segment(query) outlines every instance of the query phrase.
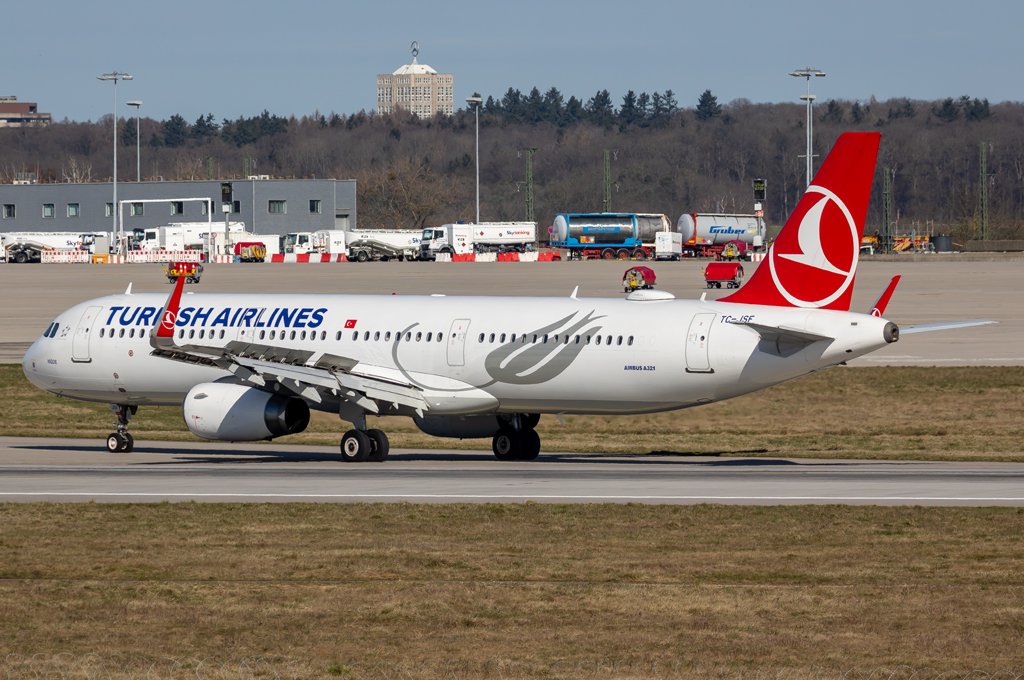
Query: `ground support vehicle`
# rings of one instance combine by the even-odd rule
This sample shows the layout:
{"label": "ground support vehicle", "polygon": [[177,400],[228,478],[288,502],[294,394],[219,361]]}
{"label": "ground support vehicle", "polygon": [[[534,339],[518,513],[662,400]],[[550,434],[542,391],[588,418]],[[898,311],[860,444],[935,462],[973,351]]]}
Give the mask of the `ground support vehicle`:
{"label": "ground support vehicle", "polygon": [[203,270],[202,264],[195,262],[179,262],[169,262],[164,268],[164,272],[170,283],[174,283],[179,277],[185,277],[187,283],[199,283]]}
{"label": "ground support vehicle", "polygon": [[655,260],[672,260],[676,261],[681,259],[683,251],[682,242],[682,235],[677,232],[667,231],[655,233]]}
{"label": "ground support vehicle", "polygon": [[532,252],[536,243],[536,222],[487,222],[485,223],[449,224],[424,229],[421,237],[419,258],[423,260],[435,260],[438,254],[457,256],[480,253]]}
{"label": "ground support vehicle", "polygon": [[721,262],[711,262],[706,266],[704,274],[707,288],[739,288],[744,274],[743,266],[737,262]]}
{"label": "ground support vehicle", "polygon": [[81,234],[72,232],[10,232],[0,234],[0,253],[4,262],[19,263],[40,262],[44,251],[56,250],[73,251],[89,250],[89,246],[85,242],[90,242],[98,236],[106,236],[101,232]]}
{"label": "ground support vehicle", "polygon": [[365,262],[365,261],[414,260],[418,258],[420,251],[421,232],[417,230],[402,230],[372,229],[348,232],[348,259],[352,261]]}
{"label": "ground support vehicle", "polygon": [[655,273],[651,268],[644,266],[637,266],[626,270],[622,281],[624,292],[628,293],[638,289],[653,289],[656,282],[656,277]]}
{"label": "ground support vehicle", "polygon": [[238,257],[240,262],[246,263],[255,262],[264,262],[267,254],[267,248],[264,243],[256,241],[242,241],[234,244],[233,254]]}
{"label": "ground support vehicle", "polygon": [[285,234],[281,241],[281,253],[286,254],[314,254],[347,255],[347,232],[340,230],[321,230],[313,232],[293,232]]}

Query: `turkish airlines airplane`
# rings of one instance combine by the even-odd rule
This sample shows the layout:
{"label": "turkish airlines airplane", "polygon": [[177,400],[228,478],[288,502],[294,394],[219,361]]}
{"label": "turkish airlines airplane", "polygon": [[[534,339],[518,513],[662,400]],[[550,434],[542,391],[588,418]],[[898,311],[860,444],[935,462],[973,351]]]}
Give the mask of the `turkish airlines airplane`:
{"label": "turkish airlines airplane", "polygon": [[376,295],[184,294],[181,277],[170,296],[125,293],[86,301],[60,314],[26,353],[22,368],[33,385],[63,397],[110,404],[118,423],[106,441],[109,452],[131,452],[134,443],[127,424],[140,405],[181,405],[188,430],[209,440],[258,441],[304,431],[312,409],[334,413],[353,425],[340,440],[341,457],[347,461],[384,460],[390,447],[386,433],[367,426],[367,416],[402,415],[411,417],[423,432],[440,437],[489,438],[498,460],[533,460],[542,446],[535,428],[541,414],[634,414],[682,409],[738,396],[848,361],[897,341],[902,333],[992,323],[970,321],[901,328],[882,317],[899,277],[894,278],[869,314],[848,311],[880,137],[877,133],[842,134],[762,263],[744,286],[723,300],[678,300],[664,291],[639,290],[623,298],[516,298]]}

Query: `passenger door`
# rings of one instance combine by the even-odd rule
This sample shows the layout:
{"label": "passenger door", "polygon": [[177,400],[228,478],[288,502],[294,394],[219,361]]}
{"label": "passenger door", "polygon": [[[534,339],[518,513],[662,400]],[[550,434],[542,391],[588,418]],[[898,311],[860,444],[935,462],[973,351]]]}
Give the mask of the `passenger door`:
{"label": "passenger door", "polygon": [[692,318],[686,338],[685,351],[687,372],[713,373],[714,369],[710,366],[709,353],[709,337],[715,313],[698,313]]}
{"label": "passenger door", "polygon": [[90,306],[84,312],[77,325],[72,342],[72,361],[77,362],[91,362],[90,344],[91,330],[101,309],[101,306]]}

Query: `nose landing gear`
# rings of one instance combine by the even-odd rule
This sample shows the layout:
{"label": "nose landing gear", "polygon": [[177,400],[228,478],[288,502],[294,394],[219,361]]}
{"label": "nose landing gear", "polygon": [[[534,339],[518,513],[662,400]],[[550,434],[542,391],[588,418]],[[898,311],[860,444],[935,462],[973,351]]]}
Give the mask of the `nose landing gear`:
{"label": "nose landing gear", "polygon": [[132,451],[134,447],[134,438],[128,431],[128,424],[131,416],[137,413],[138,405],[129,405],[111,404],[111,409],[117,418],[116,431],[108,435],[106,442],[107,450],[112,453],[127,453]]}

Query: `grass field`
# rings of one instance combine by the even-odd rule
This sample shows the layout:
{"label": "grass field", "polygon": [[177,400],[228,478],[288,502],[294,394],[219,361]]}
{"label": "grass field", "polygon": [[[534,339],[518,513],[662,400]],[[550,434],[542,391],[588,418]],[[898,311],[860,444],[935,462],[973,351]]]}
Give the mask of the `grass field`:
{"label": "grass field", "polygon": [[[754,455],[795,457],[925,459],[1024,461],[1024,367],[921,368],[881,367],[831,370],[740,398],[685,411],[630,417],[566,416],[562,425],[552,416],[543,417],[539,428],[545,451],[670,452],[689,454]],[[7,435],[105,437],[114,422],[108,406],[61,399],[37,390],[25,380],[18,365],[0,365],[0,397],[7,406],[0,432]],[[142,408],[131,424],[136,439],[195,439],[186,431],[179,408]],[[389,433],[393,447],[431,447],[489,449],[490,441],[437,439],[421,434],[410,420],[402,418],[377,423]],[[285,438],[280,442],[334,445],[348,426],[333,415],[315,413],[308,432]]]}
{"label": "grass field", "polygon": [[[1024,678],[1024,510],[991,508],[650,506],[632,505],[259,505],[203,504],[102,505],[0,504],[0,677],[147,678],[690,678]],[[541,427],[547,450],[707,453],[730,455],[1023,460],[1024,368],[933,369],[836,369],[737,400],[684,412],[631,418],[544,418]],[[1,366],[0,395],[6,405],[3,434],[103,437],[111,426],[108,407],[58,399],[29,386],[16,366]],[[189,439],[177,409],[142,409],[132,428],[137,438]],[[338,419],[322,415],[297,442],[334,444],[340,427]],[[394,446],[451,445],[420,435],[405,421],[388,422]]]}
{"label": "grass field", "polygon": [[410,505],[85,505],[0,504],[0,672],[12,677],[400,677],[500,678],[681,677],[876,678],[929,677],[1019,677],[1024,667],[1024,511],[1016,509],[821,507],[774,508],[557,505],[418,506]]}

